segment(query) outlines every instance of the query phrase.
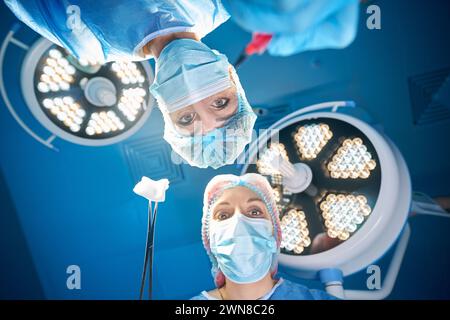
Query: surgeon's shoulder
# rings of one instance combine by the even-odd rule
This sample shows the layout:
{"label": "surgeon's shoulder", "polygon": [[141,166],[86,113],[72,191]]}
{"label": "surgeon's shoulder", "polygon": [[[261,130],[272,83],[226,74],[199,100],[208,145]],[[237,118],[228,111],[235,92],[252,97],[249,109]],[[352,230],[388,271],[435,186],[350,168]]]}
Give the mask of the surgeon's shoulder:
{"label": "surgeon's shoulder", "polygon": [[284,279],[280,285],[275,291],[270,298],[272,300],[336,300],[337,298],[321,290],[311,289],[303,285]]}

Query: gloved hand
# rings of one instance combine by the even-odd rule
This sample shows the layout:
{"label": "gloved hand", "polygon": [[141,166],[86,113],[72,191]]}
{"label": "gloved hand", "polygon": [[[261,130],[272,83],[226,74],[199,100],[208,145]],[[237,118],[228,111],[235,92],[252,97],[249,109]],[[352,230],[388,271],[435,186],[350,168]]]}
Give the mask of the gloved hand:
{"label": "gloved hand", "polygon": [[359,0],[277,0],[255,0],[250,2],[243,0],[223,0],[224,4],[235,22],[249,32],[256,32],[271,33],[273,37],[268,47],[269,54],[279,56],[286,56],[306,51],[333,48],[343,48],[349,45],[354,39],[356,35],[359,10]]}

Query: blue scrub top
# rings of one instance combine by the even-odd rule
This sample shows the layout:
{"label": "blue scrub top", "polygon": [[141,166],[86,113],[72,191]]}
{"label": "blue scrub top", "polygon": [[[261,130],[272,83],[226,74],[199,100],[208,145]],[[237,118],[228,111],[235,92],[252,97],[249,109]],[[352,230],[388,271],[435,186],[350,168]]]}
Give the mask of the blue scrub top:
{"label": "blue scrub top", "polygon": [[352,42],[356,35],[359,10],[358,0],[212,0],[131,0],[3,0],[18,18],[38,33],[55,43],[67,49],[78,58],[90,59],[102,63],[119,59],[138,60],[146,59],[142,52],[142,47],[155,37],[174,32],[193,32],[202,37],[211,32],[231,16],[236,23],[249,32],[262,32],[274,34],[267,51],[272,55],[290,55],[309,50],[346,47]]}
{"label": "blue scrub top", "polygon": [[122,0],[4,0],[6,4],[20,20],[37,32],[51,41],[65,48],[77,57],[102,63],[119,59],[140,60],[147,58],[142,53],[142,47],[155,37],[175,32],[195,32],[200,38],[212,31],[230,17],[222,5],[220,0],[134,0],[130,1]]}
{"label": "blue scrub top", "polygon": [[[270,292],[259,300],[336,300],[337,298],[323,291],[314,289],[310,289],[305,286],[280,278],[278,282]],[[200,294],[190,299],[192,300],[211,300],[216,298],[210,296],[205,291]]]}

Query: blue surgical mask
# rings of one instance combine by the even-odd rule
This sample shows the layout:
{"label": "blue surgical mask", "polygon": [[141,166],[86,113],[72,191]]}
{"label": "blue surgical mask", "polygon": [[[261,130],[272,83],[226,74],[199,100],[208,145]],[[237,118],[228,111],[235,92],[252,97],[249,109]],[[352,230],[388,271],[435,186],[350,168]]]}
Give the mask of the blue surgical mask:
{"label": "blue surgical mask", "polygon": [[211,251],[217,260],[219,268],[227,278],[236,283],[251,283],[259,281],[266,276],[272,265],[273,260],[276,259],[277,248],[272,224],[269,220],[260,218],[250,218],[244,215],[236,213],[230,218],[226,220],[212,222],[210,226],[210,241]]}

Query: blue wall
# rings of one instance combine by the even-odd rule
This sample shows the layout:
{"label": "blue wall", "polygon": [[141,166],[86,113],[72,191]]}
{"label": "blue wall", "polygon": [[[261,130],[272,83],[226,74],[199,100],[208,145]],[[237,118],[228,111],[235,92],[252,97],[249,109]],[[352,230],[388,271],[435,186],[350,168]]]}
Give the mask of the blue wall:
{"label": "blue wall", "polygon": [[17,214],[7,188],[2,172],[0,171],[0,200],[1,205],[0,226],[0,255],[1,259],[0,268],[0,297],[11,299],[40,299],[44,298],[41,286],[28,248],[18,220]]}
{"label": "blue wall", "polygon": [[[177,167],[164,160],[170,150],[162,138],[162,120],[158,110],[154,110],[148,122],[132,137],[115,145],[95,148],[76,145],[58,139],[54,142],[60,151],[55,153],[34,141],[17,125],[0,100],[0,168],[3,173],[0,208],[2,227],[10,226],[10,235],[2,237],[1,298],[30,298],[43,296],[50,299],[132,299],[137,297],[143,257],[146,223],[146,203],[130,191],[141,174],[156,178],[168,175],[173,181],[165,202],[160,207],[156,242],[155,269],[155,298],[188,298],[202,290],[213,286],[209,271],[209,263],[201,245],[200,224],[203,190],[210,178],[219,173],[238,173],[237,169],[231,166],[217,170],[201,170],[184,165]],[[365,6],[361,7],[360,27],[356,41],[344,50],[326,50],[304,53],[287,58],[277,58],[266,55],[252,58],[238,71],[251,103],[269,108],[269,115],[257,121],[268,124],[287,111],[282,105],[297,106],[338,99],[352,100],[369,112],[401,150],[409,166],[414,188],[434,196],[450,194],[450,168],[449,153],[450,119],[438,119],[426,125],[415,125],[409,82],[411,77],[450,67],[450,48],[447,37],[450,32],[449,7],[446,1],[375,1],[382,9],[382,29],[374,31],[365,28]],[[431,217],[415,217],[412,222],[412,237],[392,298],[450,298],[448,271],[450,267],[450,221]],[[24,104],[19,85],[20,67],[25,51],[14,47],[6,59],[4,75],[11,99],[25,121],[40,134],[49,135],[33,118]],[[205,38],[207,44],[225,53],[233,61],[251,37],[230,21]],[[80,265],[82,273],[82,291],[66,289],[66,267],[72,264]],[[16,19],[1,3],[0,34],[3,38]],[[365,273],[359,273],[346,280],[350,287],[357,288],[365,284]],[[13,292],[3,279],[17,279],[17,273],[26,274],[28,287],[19,281]],[[37,36],[24,26],[17,37],[31,45]],[[443,98],[442,103],[450,108],[448,79],[439,93]],[[388,255],[380,263],[384,266],[390,261]],[[276,106],[279,114],[270,115]]]}

